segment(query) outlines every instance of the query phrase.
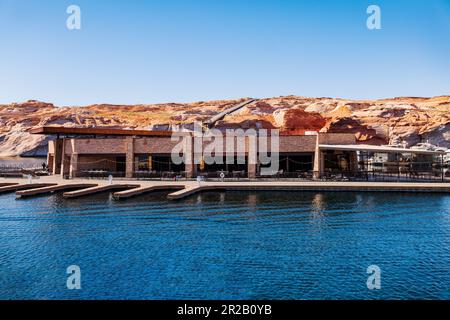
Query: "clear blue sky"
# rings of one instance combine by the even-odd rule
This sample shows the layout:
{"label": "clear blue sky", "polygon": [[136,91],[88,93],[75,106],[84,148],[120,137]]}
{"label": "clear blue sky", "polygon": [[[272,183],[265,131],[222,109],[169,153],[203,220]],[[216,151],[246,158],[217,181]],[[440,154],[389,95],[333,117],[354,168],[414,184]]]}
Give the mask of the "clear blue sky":
{"label": "clear blue sky", "polygon": [[[284,95],[324,96],[352,98],[376,98],[396,96],[426,96],[450,94],[450,0],[352,0],[330,1],[306,0],[156,0],[152,1],[78,0],[44,0],[40,1],[18,0],[0,0],[0,104],[35,99],[52,102],[58,105],[81,105],[105,102],[132,104],[139,103],[178,102],[245,97],[266,97]],[[82,12],[82,29],[77,31],[66,30],[66,8],[71,4],[80,5]],[[371,31],[366,28],[366,10],[369,4],[378,4],[382,11],[382,30]]]}

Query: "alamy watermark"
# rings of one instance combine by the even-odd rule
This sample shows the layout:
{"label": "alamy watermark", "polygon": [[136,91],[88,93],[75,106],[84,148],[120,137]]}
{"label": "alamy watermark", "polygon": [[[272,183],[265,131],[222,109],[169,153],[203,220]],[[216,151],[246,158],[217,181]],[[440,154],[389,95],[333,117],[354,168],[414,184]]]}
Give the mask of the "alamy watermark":
{"label": "alamy watermark", "polygon": [[193,132],[174,131],[170,140],[177,143],[171,153],[171,159],[174,164],[178,165],[182,164],[189,165],[237,164],[254,166],[261,165],[261,175],[273,175],[277,173],[279,169],[279,129],[273,129],[269,130],[265,129],[226,129],[224,132],[218,129],[204,129],[201,123],[195,122]]}
{"label": "alamy watermark", "polygon": [[[366,25],[369,30],[378,30],[382,29],[381,20],[381,9],[379,5],[372,4],[367,7],[366,13],[369,15],[366,21]],[[67,18],[66,22],[66,26],[68,30],[81,30],[81,10],[80,6],[73,4],[67,7],[66,12],[69,16]]]}
{"label": "alamy watermark", "polygon": [[77,290],[81,289],[81,270],[79,266],[75,265],[72,265],[68,267],[66,271],[69,276],[66,281],[66,285],[69,290]]}
{"label": "alamy watermark", "polygon": [[66,21],[66,25],[67,29],[72,30],[80,30],[81,28],[81,8],[77,5],[71,5],[67,7],[66,12],[69,16]]}
{"label": "alamy watermark", "polygon": [[381,288],[381,270],[379,266],[375,265],[370,265],[367,269],[367,274],[370,274],[367,280],[366,284],[368,289],[371,290],[380,290]]}
{"label": "alamy watermark", "polygon": [[381,22],[381,8],[377,5],[369,5],[366,12],[370,15],[367,19],[366,24],[367,28],[370,30],[378,30],[382,29]]}

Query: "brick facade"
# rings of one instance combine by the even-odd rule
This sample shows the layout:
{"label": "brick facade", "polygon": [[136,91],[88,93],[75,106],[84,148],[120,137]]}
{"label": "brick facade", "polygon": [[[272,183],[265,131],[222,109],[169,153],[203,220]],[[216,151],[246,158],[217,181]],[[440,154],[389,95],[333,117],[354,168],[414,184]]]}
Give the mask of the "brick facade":
{"label": "brick facade", "polygon": [[[135,170],[135,155],[164,155],[169,156],[177,145],[184,144],[185,169],[188,177],[195,176],[196,165],[192,163],[197,150],[205,150],[212,140],[203,142],[200,149],[194,150],[200,138],[185,134],[176,140],[169,137],[132,137],[134,136],[111,138],[81,138],[59,139],[49,143],[49,164],[53,169],[53,173],[74,176],[78,170],[102,169],[116,171],[117,158],[125,159],[125,169],[126,177],[132,178]],[[314,155],[314,171],[323,172],[323,158],[318,148],[319,144],[355,144],[355,136],[351,134],[334,134],[320,133],[316,135],[279,136],[279,153],[284,154],[309,154]],[[245,137],[244,146],[238,140],[234,140],[234,154],[243,150],[248,159],[248,173],[250,177],[256,176],[258,169],[256,155],[248,152],[251,138]],[[268,151],[271,150],[270,138],[267,138]],[[225,150],[226,141],[224,140],[222,151]],[[224,151],[224,155],[230,154]]]}

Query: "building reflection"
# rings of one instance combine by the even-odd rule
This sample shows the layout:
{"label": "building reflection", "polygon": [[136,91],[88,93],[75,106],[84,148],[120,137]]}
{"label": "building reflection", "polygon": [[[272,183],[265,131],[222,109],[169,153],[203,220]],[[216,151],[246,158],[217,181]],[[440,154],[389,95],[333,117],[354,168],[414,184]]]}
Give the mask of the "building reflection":
{"label": "building reflection", "polygon": [[325,209],[325,204],[324,195],[321,193],[319,193],[315,195],[312,200],[312,211],[313,217],[323,217]]}
{"label": "building reflection", "polygon": [[247,203],[250,207],[255,208],[257,207],[258,199],[257,194],[253,193],[249,194],[248,193],[247,199]]}

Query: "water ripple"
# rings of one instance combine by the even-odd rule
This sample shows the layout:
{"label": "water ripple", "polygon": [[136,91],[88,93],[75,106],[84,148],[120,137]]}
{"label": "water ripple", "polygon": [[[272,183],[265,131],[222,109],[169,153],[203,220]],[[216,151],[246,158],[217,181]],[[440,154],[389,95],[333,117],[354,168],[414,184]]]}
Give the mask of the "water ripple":
{"label": "water ripple", "polygon": [[[400,194],[285,192],[219,192],[200,194],[182,201],[171,202],[166,199],[166,193],[151,194],[121,202],[113,201],[110,194],[101,194],[86,198],[67,200],[58,195],[16,201],[12,195],[0,195],[0,299],[170,299],[446,299],[450,298],[450,277],[448,272],[450,259],[450,196],[434,194]],[[77,292],[66,290],[66,267],[75,263],[82,268],[83,289]],[[382,270],[382,290],[372,292],[366,288],[367,266],[377,264]]]}

